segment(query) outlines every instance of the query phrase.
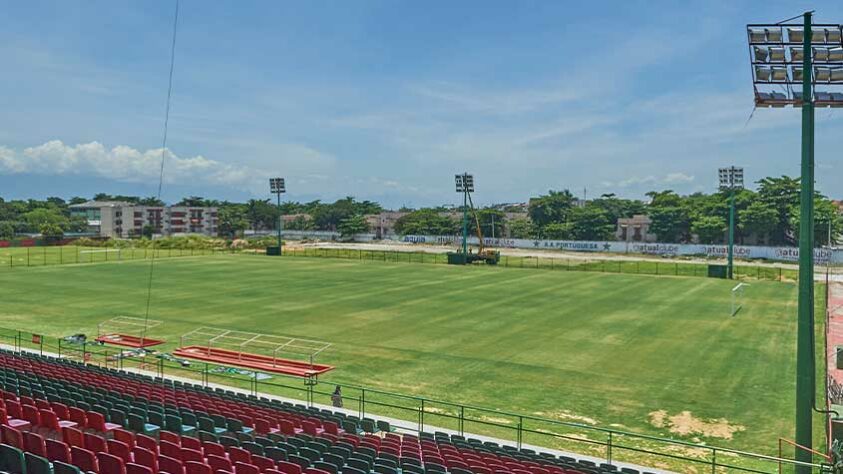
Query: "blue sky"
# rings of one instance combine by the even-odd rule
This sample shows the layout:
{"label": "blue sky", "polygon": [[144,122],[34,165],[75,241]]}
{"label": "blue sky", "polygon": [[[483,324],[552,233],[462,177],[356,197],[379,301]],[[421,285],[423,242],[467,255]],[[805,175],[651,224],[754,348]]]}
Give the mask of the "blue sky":
{"label": "blue sky", "polygon": [[[768,175],[799,174],[799,110],[759,110],[745,126],[753,105],[744,25],[749,22],[778,21],[812,8],[821,22],[843,22],[843,3],[838,1],[574,2],[552,1],[319,1],[213,2],[182,0],[163,198],[172,201],[189,194],[228,199],[267,197],[266,176],[285,175],[291,200],[331,200],[348,195],[380,201],[390,206],[454,203],[453,174],[465,170],[475,173],[478,202],[518,202],[549,189],[569,188],[577,195],[609,193],[641,198],[649,190],[670,188],[682,193],[713,190],[718,166],[744,165],[749,181]],[[89,196],[96,192],[151,195],[156,192],[174,0],[138,1],[45,1],[5,2],[0,22],[0,181],[0,197]],[[843,110],[817,112],[818,189],[834,197],[843,197],[840,141]]]}

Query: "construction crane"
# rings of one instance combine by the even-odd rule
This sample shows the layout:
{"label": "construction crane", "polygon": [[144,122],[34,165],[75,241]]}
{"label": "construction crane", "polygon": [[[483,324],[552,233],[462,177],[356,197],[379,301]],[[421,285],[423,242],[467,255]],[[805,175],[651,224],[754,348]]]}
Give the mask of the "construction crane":
{"label": "construction crane", "polygon": [[476,261],[482,261],[491,265],[496,265],[500,259],[500,252],[493,249],[486,248],[482,232],[482,228],[480,223],[478,214],[473,204],[470,193],[468,193],[468,199],[470,207],[470,210],[474,219],[476,234],[479,244],[478,250],[476,254],[469,254],[466,263],[472,263]]}
{"label": "construction crane", "polygon": [[[452,252],[448,252],[448,264],[465,264],[481,261],[487,264],[494,265],[498,263],[500,259],[500,252],[495,250],[486,248],[478,215],[471,198],[471,194],[474,190],[474,185],[473,176],[467,173],[455,175],[456,181],[456,188],[458,193],[462,193],[464,198],[463,207],[463,228],[462,251]],[[467,244],[468,211],[469,208],[474,219],[476,234],[479,244],[479,248],[477,253],[469,252]]]}

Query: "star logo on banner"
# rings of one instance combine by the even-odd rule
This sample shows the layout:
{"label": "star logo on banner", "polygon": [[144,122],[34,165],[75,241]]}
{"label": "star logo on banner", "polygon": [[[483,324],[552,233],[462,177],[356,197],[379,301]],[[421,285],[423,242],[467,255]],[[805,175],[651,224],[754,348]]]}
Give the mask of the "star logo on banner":
{"label": "star logo on banner", "polygon": [[611,247],[609,243],[607,242],[608,243],[604,243],[603,247],[604,251],[609,251],[610,247]]}

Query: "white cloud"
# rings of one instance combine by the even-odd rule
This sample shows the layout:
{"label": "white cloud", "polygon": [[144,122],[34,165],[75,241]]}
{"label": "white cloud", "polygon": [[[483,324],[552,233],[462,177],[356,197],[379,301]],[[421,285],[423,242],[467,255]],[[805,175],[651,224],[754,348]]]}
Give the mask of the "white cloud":
{"label": "white cloud", "polygon": [[[0,174],[79,175],[92,176],[134,183],[158,183],[163,149],[150,149],[143,151],[124,145],[119,145],[109,149],[98,141],[70,146],[59,140],[53,140],[37,146],[25,148],[21,153],[0,145]],[[180,157],[168,149],[164,154],[164,182],[216,185],[250,192],[261,190],[268,172],[260,169],[228,164],[199,155],[188,157]],[[284,150],[304,160],[320,162],[329,161],[333,158],[301,145],[288,145]]]}

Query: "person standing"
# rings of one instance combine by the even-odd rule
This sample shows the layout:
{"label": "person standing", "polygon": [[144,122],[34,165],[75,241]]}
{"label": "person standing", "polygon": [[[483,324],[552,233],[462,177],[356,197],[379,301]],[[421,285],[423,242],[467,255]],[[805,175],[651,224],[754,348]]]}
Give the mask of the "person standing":
{"label": "person standing", "polygon": [[341,387],[337,385],[331,397],[333,407],[339,408],[343,408],[343,402],[342,398]]}

